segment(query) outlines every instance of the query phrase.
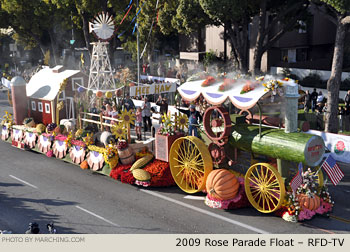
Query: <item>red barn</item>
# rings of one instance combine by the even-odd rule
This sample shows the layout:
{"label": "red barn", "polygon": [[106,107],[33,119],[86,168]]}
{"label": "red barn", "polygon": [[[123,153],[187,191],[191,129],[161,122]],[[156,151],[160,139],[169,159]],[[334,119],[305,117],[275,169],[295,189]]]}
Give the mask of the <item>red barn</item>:
{"label": "red barn", "polygon": [[31,117],[33,117],[36,123],[41,123],[48,124],[54,122],[58,124],[60,122],[55,122],[56,114],[57,97],[61,83],[68,78],[68,82],[64,91],[60,94],[59,101],[64,101],[64,107],[60,112],[60,119],[69,119],[77,117],[77,111],[75,111],[74,96],[79,84],[80,85],[84,85],[84,75],[78,70],[67,70],[62,66],[57,66],[53,68],[45,67],[34,75],[30,80],[26,87],[26,89],[29,105],[29,113]]}

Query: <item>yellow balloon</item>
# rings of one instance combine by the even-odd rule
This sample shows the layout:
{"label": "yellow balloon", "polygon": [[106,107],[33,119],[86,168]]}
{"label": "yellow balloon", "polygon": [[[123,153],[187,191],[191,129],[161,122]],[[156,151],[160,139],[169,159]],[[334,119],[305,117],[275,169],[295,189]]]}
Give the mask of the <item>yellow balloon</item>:
{"label": "yellow balloon", "polygon": [[108,91],[105,93],[106,98],[110,99],[110,97],[111,99],[113,95],[112,92]]}

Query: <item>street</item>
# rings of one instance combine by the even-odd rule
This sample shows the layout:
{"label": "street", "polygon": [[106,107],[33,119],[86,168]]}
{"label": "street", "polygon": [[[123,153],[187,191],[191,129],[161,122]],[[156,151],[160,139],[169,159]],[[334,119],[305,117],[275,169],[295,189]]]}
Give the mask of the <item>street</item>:
{"label": "street", "polygon": [[[30,151],[23,151],[13,147],[8,143],[0,141],[0,230],[8,229],[15,233],[25,233],[29,222],[38,222],[43,233],[46,233],[46,223],[54,222],[58,233],[75,234],[100,234],[107,233],[118,234],[187,233],[235,234],[246,233],[275,233],[279,234],[296,233],[312,234],[317,233],[350,233],[350,204],[347,197],[350,192],[350,165],[340,164],[346,176],[337,187],[330,185],[329,190],[335,202],[334,210],[330,218],[318,216],[309,221],[298,223],[289,223],[271,214],[263,214],[252,208],[246,208],[227,211],[210,208],[204,204],[204,194],[189,195],[183,192],[176,186],[165,188],[141,188],[122,183],[109,177],[81,169],[77,166]],[[0,104],[0,114],[3,115],[3,110],[10,109],[3,100]]]}

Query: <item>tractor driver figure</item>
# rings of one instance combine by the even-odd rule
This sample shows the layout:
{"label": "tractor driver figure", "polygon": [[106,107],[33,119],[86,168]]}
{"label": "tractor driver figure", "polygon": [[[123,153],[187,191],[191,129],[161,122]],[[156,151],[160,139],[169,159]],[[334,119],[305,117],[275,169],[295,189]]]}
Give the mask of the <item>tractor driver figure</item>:
{"label": "tractor driver figure", "polygon": [[191,137],[193,135],[197,137],[198,137],[198,133],[197,129],[199,122],[203,121],[202,120],[202,117],[199,111],[197,111],[195,105],[193,104],[191,104],[189,110],[184,110],[179,108],[178,110],[188,116],[188,121],[189,125],[188,129],[188,133]]}

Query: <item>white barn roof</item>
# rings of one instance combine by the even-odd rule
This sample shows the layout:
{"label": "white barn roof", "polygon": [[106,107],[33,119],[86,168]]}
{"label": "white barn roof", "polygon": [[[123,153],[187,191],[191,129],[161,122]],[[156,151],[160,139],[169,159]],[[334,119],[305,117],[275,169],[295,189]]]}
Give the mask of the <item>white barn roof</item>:
{"label": "white barn roof", "polygon": [[[64,79],[69,78],[76,74],[80,72],[79,70],[64,70],[57,72],[61,66],[57,66],[53,68],[45,67],[34,75],[26,86],[27,97],[51,101],[55,99],[58,93],[60,86]],[[55,72],[52,70],[56,70]]]}

